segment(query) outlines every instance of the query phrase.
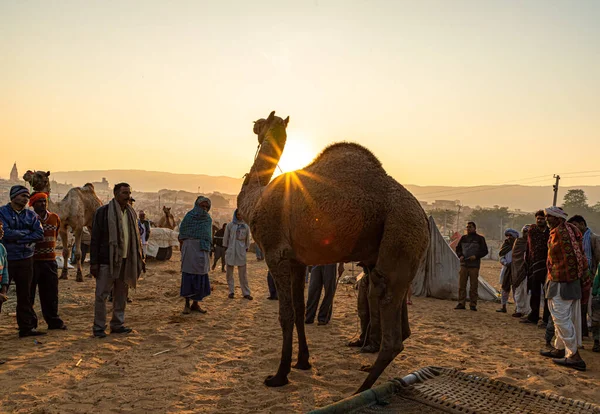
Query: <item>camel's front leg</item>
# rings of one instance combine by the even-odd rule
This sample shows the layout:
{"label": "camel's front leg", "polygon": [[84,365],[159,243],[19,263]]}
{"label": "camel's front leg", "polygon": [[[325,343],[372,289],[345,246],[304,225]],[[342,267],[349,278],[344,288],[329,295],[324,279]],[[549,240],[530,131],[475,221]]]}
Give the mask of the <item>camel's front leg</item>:
{"label": "camel's front leg", "polygon": [[77,270],[76,279],[77,282],[83,282],[82,268],[81,259],[81,246],[82,228],[75,230],[74,234],[75,236],[74,247],[75,245],[75,258]]}
{"label": "camel's front leg", "polygon": [[282,353],[279,368],[275,375],[268,376],[265,380],[265,385],[272,387],[277,387],[285,385],[289,382],[287,377],[291,369],[292,349],[294,318],[294,312],[292,298],[292,287],[290,277],[289,263],[281,263],[277,266],[269,267],[275,282],[278,293],[279,303],[279,318],[283,336]]}
{"label": "camel's front leg", "polygon": [[306,266],[296,262],[292,262],[291,272],[292,288],[292,295],[295,320],[295,325],[298,337],[298,358],[297,362],[293,367],[297,369],[308,370],[312,367],[309,361],[309,352],[305,332],[305,326],[304,322],[305,318],[305,307],[304,290],[305,282]]}
{"label": "camel's front leg", "polygon": [[63,249],[62,253],[63,259],[63,266],[61,274],[60,279],[64,280],[68,280],[68,264],[70,249],[69,249],[67,228],[60,228],[59,234],[62,243]]}

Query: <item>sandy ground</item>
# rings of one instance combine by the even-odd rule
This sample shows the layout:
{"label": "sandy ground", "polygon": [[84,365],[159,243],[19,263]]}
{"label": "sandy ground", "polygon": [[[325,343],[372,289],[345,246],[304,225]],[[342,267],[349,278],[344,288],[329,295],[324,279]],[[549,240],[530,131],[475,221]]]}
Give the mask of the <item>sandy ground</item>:
{"label": "sandy ground", "polygon": [[[60,281],[61,315],[69,327],[69,331],[53,331],[36,342],[31,338],[18,339],[15,317],[8,314],[14,310],[14,297],[2,311],[0,334],[0,355],[9,361],[0,367],[0,412],[49,413],[94,412],[302,412],[337,401],[352,394],[366,376],[359,368],[374,361],[375,355],[362,355],[345,344],[358,333],[355,291],[348,285],[340,285],[336,295],[332,322],[326,326],[310,325],[307,330],[313,368],[309,371],[291,371],[289,386],[276,389],[266,388],[262,382],[266,376],[275,372],[279,360],[281,343],[276,301],[267,301],[266,267],[250,255],[249,278],[255,301],[242,300],[238,287],[236,300],[228,299],[224,273],[215,272],[211,275],[214,291],[203,303],[209,314],[181,315],[182,301],[179,297],[179,257],[176,251],[171,262],[152,262],[126,310],[126,323],[136,331],[128,335],[110,335],[105,339],[94,339],[91,334],[94,283],[92,278],[78,284],[74,280]],[[481,303],[478,312],[452,310],[454,302],[414,297],[414,305],[409,308],[413,336],[405,343],[406,349],[385,371],[379,382],[405,375],[419,368],[432,365],[453,367],[535,389],[600,403],[600,354],[591,353],[591,340],[586,340],[582,355],[588,365],[588,372],[581,373],[557,367],[537,354],[543,343],[543,330],[520,324],[508,314],[496,314],[497,303]],[[483,271],[485,277],[497,285],[499,265],[487,261]],[[47,326],[41,320],[40,330]]]}

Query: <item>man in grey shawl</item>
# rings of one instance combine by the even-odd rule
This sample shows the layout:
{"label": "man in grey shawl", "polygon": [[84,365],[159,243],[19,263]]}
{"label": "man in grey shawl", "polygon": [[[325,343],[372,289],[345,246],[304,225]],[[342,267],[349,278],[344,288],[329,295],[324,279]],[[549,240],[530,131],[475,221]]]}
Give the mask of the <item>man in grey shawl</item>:
{"label": "man in grey shawl", "polygon": [[95,304],[95,315],[93,329],[94,336],[101,338],[106,337],[106,299],[113,289],[113,315],[110,323],[111,333],[129,333],[133,330],[124,325],[124,315],[129,288],[135,288],[137,280],[142,270],[143,262],[141,246],[136,213],[129,203],[131,195],[131,187],[126,183],[115,184],[113,191],[114,197],[108,204],[97,209],[94,218],[92,229],[90,249],[90,272],[96,279]]}
{"label": "man in grey shawl", "polygon": [[519,232],[510,228],[505,230],[505,239],[499,253],[501,265],[503,265],[500,276],[500,282],[502,286],[501,307],[497,312],[507,313],[507,305],[511,290],[512,272],[513,248],[515,241],[519,236]]}
{"label": "man in grey shawl", "polygon": [[529,226],[528,224],[522,228],[522,236],[516,239],[512,253],[512,266],[511,281],[516,308],[515,312],[511,316],[518,318],[523,317],[529,314],[531,310],[529,303],[529,298],[526,279],[528,270],[527,264],[525,258],[527,250],[527,245]]}

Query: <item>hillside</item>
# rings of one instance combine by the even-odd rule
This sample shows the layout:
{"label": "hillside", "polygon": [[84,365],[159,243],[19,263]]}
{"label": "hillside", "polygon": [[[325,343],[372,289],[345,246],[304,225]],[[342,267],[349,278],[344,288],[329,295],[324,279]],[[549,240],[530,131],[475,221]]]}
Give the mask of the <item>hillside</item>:
{"label": "hillside", "polygon": [[[237,194],[241,186],[242,178],[235,178],[223,176],[213,176],[202,174],[178,174],[152,171],[132,170],[98,170],[88,171],[52,172],[52,178],[59,182],[67,182],[76,185],[82,185],[87,182],[101,181],[104,176],[111,185],[120,181],[125,181],[131,184],[135,191],[156,192],[162,189],[182,190],[194,193],[205,193],[218,192],[226,194]],[[432,202],[436,200],[460,200],[461,204],[471,206],[493,207],[495,205],[504,206],[525,211],[533,211],[551,204],[553,195],[551,185],[543,186],[524,186],[518,185],[459,187],[435,186],[420,186],[408,184],[404,186],[415,195],[421,201]],[[569,189],[580,188],[585,191],[590,205],[600,201],[600,186],[573,186],[559,188],[559,202]]]}

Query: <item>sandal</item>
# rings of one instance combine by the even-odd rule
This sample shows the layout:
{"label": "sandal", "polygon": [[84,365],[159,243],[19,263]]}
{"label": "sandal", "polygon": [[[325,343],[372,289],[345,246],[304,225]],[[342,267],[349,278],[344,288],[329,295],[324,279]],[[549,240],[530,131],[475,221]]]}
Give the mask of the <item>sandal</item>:
{"label": "sandal", "polygon": [[586,371],[586,365],[584,361],[580,360],[576,361],[568,358],[562,358],[558,359],[553,359],[553,362],[558,365],[565,366],[565,367],[572,368],[579,371]]}

